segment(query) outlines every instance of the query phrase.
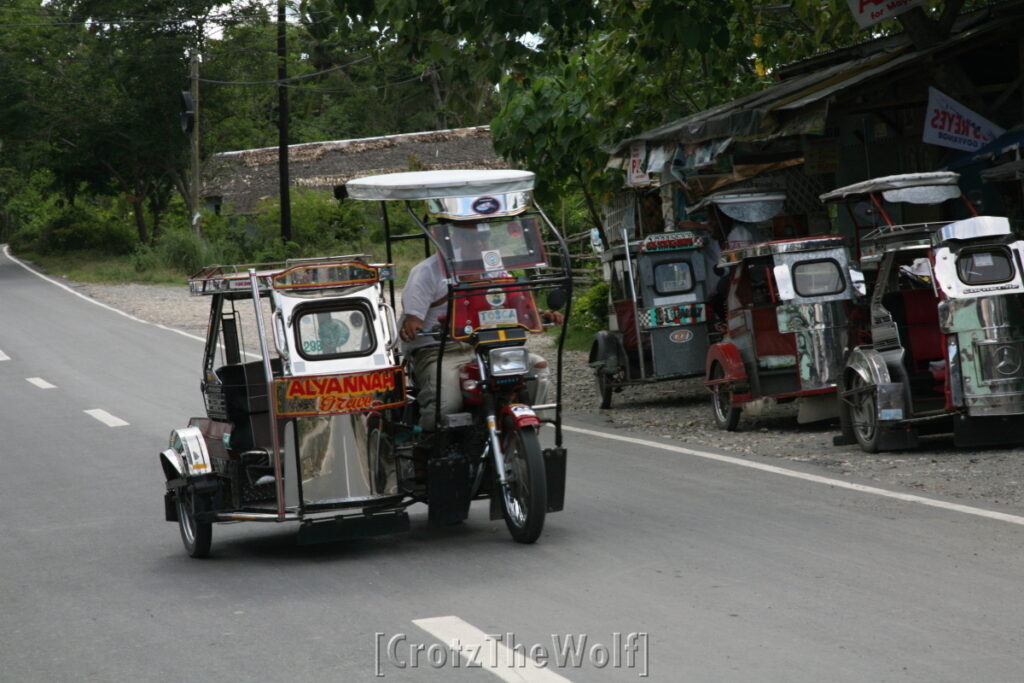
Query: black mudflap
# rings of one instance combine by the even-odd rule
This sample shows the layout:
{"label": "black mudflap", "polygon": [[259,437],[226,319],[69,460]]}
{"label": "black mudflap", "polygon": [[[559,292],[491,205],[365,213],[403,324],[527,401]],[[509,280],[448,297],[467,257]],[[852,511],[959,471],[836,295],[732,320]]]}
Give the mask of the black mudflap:
{"label": "black mudflap", "polygon": [[297,539],[298,545],[308,545],[326,543],[398,533],[408,531],[410,527],[408,514],[404,509],[399,511],[370,515],[342,517],[316,522],[305,523],[300,527]]}
{"label": "black mudflap", "polygon": [[179,522],[176,500],[176,493],[172,490],[167,490],[164,497],[165,509],[165,520],[171,522]]}
{"label": "black mudflap", "polygon": [[543,456],[545,468],[547,495],[547,512],[555,512],[563,510],[566,475],[566,456],[567,452],[565,448],[549,448],[543,450]]}
{"label": "black mudflap", "polygon": [[883,451],[916,449],[919,445],[919,433],[915,428],[907,426],[900,426],[892,428],[884,428],[880,426],[878,449]]}
{"label": "black mudflap", "polygon": [[435,458],[428,461],[427,468],[428,519],[431,524],[450,525],[465,520],[468,515],[470,500],[469,496],[470,488],[468,461],[459,455],[442,458]]}
{"label": "black mudflap", "polygon": [[968,417],[957,415],[953,419],[954,442],[957,447],[984,447],[1005,445],[1019,443],[1024,440],[1024,416]]}

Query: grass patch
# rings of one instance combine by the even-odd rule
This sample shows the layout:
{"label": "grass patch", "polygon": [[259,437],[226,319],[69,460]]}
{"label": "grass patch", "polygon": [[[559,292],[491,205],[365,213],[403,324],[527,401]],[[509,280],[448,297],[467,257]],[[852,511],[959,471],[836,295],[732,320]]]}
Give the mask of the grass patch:
{"label": "grass patch", "polygon": [[18,258],[30,261],[48,273],[75,281],[96,284],[125,284],[129,283],[171,285],[185,285],[188,277],[176,270],[160,266],[141,271],[136,270],[133,260],[130,255],[120,256],[105,255],[92,252],[73,252],[58,255],[18,254]]}
{"label": "grass patch", "polygon": [[[566,334],[565,346],[565,350],[580,351],[589,351],[592,345],[595,336],[595,332],[586,328],[576,327],[570,324]],[[546,333],[556,341],[560,332],[560,328],[548,328]]]}

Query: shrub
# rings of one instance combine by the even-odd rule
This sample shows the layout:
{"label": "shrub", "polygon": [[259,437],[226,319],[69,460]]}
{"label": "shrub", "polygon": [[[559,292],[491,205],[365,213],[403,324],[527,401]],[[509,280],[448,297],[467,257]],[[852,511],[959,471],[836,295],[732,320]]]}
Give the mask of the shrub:
{"label": "shrub", "polygon": [[131,261],[134,271],[138,273],[142,273],[155,270],[161,266],[161,258],[152,248],[146,245],[138,245],[131,256]]}
{"label": "shrub", "polygon": [[576,295],[573,311],[573,327],[581,327],[595,332],[606,328],[608,313],[608,284],[603,281],[599,281],[584,289]]}
{"label": "shrub", "polygon": [[193,273],[217,260],[210,245],[202,238],[187,230],[175,230],[166,232],[159,237],[154,249],[160,263],[167,267],[176,269],[187,274]]}
{"label": "shrub", "polygon": [[137,240],[131,228],[119,221],[111,220],[93,206],[76,204],[60,206],[39,222],[30,223],[14,237],[18,247],[32,250],[45,254],[53,254],[87,250],[115,254],[127,254],[132,252]]}

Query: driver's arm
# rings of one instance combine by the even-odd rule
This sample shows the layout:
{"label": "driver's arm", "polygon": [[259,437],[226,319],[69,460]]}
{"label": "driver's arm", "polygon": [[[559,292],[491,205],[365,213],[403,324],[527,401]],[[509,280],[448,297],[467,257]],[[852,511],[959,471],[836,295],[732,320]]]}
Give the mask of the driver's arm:
{"label": "driver's arm", "polygon": [[400,332],[401,339],[407,342],[411,342],[417,336],[419,332],[423,330],[423,320],[415,315],[407,314],[403,316]]}
{"label": "driver's arm", "polygon": [[558,311],[551,310],[542,313],[541,318],[543,323],[558,326],[564,325],[564,315]]}

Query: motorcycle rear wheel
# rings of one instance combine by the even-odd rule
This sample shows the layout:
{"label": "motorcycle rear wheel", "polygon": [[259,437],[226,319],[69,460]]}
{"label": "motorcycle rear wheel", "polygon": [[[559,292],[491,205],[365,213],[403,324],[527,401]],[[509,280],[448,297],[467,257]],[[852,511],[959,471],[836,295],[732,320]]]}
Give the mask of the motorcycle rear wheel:
{"label": "motorcycle rear wheel", "polygon": [[543,457],[536,429],[532,427],[520,427],[509,421],[504,428],[503,448],[508,484],[501,492],[503,512],[506,525],[513,539],[517,542],[527,544],[535,542],[542,532],[547,506],[546,478]]}

